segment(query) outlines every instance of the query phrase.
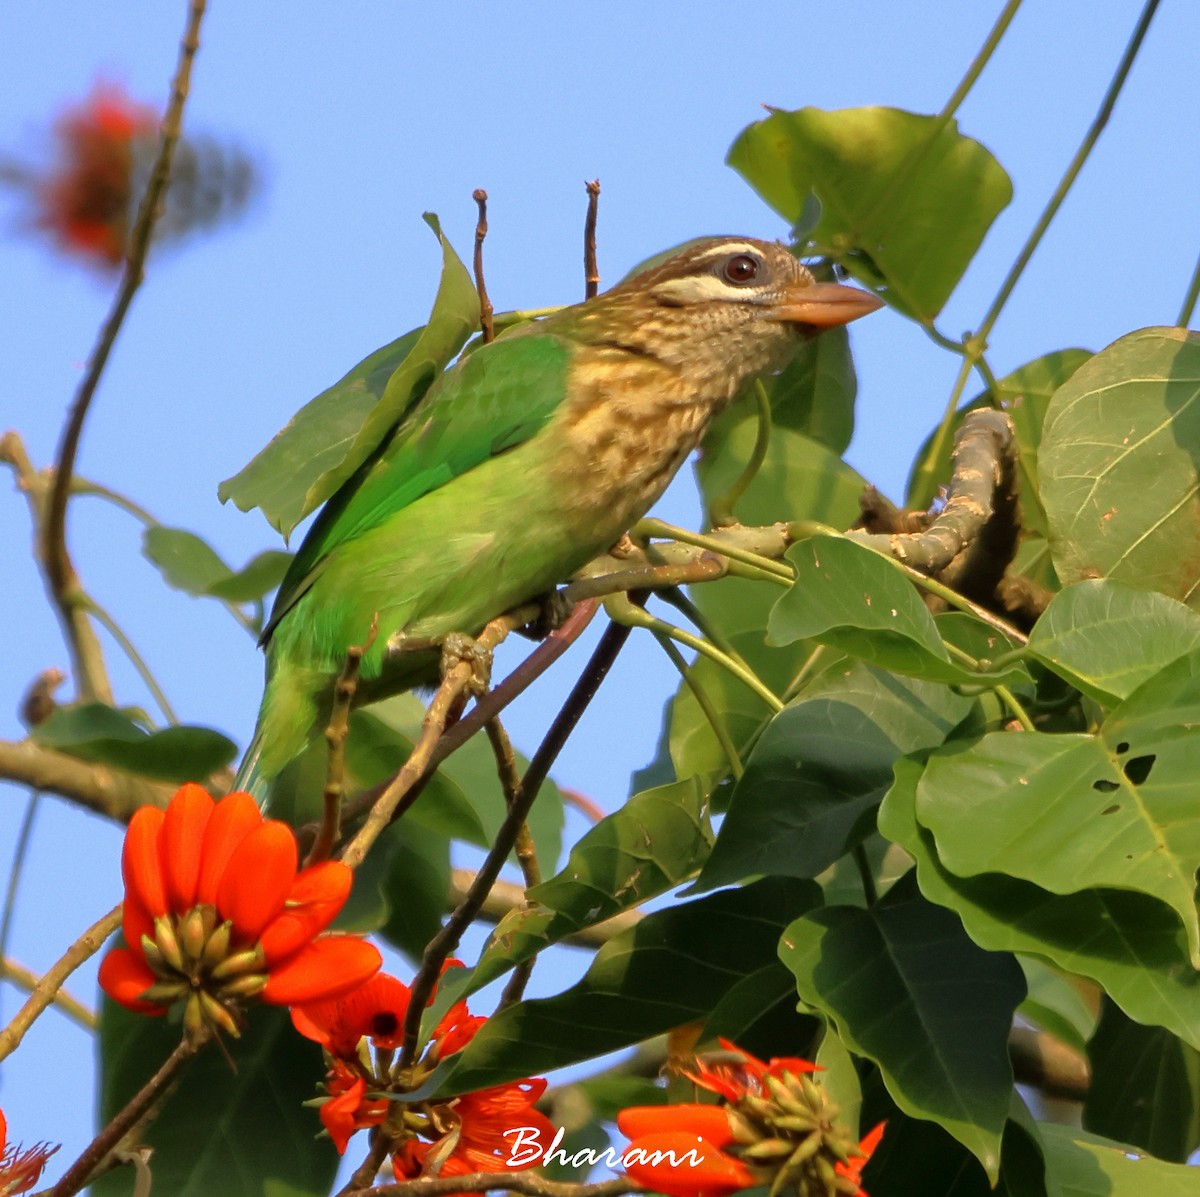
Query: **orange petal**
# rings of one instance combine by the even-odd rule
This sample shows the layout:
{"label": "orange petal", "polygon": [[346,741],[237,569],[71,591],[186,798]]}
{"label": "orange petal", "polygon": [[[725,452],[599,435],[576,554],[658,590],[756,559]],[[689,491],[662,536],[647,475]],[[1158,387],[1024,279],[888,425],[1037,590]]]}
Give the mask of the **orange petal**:
{"label": "orange petal", "polygon": [[219,883],[231,855],[250,832],[263,824],[263,816],[251,795],[238,792],[227,795],[216,804],[204,831],[196,898],[198,903],[216,906]]}
{"label": "orange petal", "polygon": [[383,960],[374,946],[357,937],[346,935],[331,935],[315,941],[287,961],[270,972],[268,983],[261,996],[265,1002],[280,1005],[306,1004],[338,996],[357,987],[379,970]]}
{"label": "orange petal", "polygon": [[358,1127],[355,1118],[355,1114],[365,1094],[366,1082],[362,1077],[356,1079],[350,1088],[324,1102],[320,1108],[319,1115],[322,1123],[332,1139],[339,1154],[344,1154],[351,1136]]}
{"label": "orange petal", "polygon": [[256,942],[267,924],[280,914],[296,877],[298,854],[295,837],[290,827],[277,820],[267,820],[248,834],[230,855],[217,889],[216,906],[221,917],[232,920],[235,938],[241,941]]}
{"label": "orange petal", "polygon": [[756,1178],[742,1162],[725,1154],[700,1136],[683,1132],[666,1132],[641,1136],[626,1149],[621,1160],[628,1176],[638,1184],[672,1197],[722,1197],[758,1183]]}
{"label": "orange petal", "polygon": [[711,1104],[681,1103],[673,1105],[631,1107],[618,1113],[617,1124],[622,1133],[631,1140],[658,1133],[688,1133],[701,1136],[715,1147],[722,1148],[734,1140],[726,1108]]}
{"label": "orange petal", "polygon": [[134,892],[127,892],[122,908],[122,930],[126,946],[138,956],[142,956],[141,943],[143,934],[154,938],[154,919],[142,905]]}
{"label": "orange petal", "polygon": [[140,996],[158,980],[140,957],[127,949],[117,948],[110,951],[101,961],[98,977],[101,987],[111,998],[127,1008],[136,1012],[157,1015],[165,1013],[166,1007],[155,1003],[142,1001]]}
{"label": "orange petal", "polygon": [[339,913],[349,894],[353,878],[351,870],[340,861],[327,861],[304,870],[298,875],[288,895],[284,911],[263,930],[260,939],[268,967],[293,954],[323,931]]}
{"label": "orange petal", "polygon": [[173,910],[181,912],[191,909],[195,904],[205,829],[215,806],[213,799],[201,786],[188,782],[177,791],[168,806],[159,839],[167,896]]}
{"label": "orange petal", "polygon": [[135,812],[126,831],[122,855],[122,874],[127,892],[132,892],[141,906],[153,916],[165,914],[168,909],[159,848],[159,833],[165,818],[164,812],[155,807],[143,806]]}

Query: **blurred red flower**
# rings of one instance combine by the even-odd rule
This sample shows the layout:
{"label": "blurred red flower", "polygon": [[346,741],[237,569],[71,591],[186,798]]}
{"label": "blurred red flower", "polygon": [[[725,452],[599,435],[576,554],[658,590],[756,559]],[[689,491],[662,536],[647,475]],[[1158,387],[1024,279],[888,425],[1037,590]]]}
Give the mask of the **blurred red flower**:
{"label": "blurred red flower", "polygon": [[27,1192],[36,1185],[49,1157],[57,1151],[58,1147],[42,1143],[24,1150],[19,1146],[9,1144],[7,1140],[7,1124],[4,1115],[0,1110],[0,1197],[10,1197]]}
{"label": "blurred red flower", "polygon": [[157,1016],[182,1000],[186,1029],[194,1035],[207,1025],[238,1034],[240,1005],[251,998],[278,1005],[321,1000],[350,991],[374,975],[382,963],[377,949],[356,936],[323,933],[347,901],[353,874],[342,862],[328,861],[300,871],[295,835],[285,823],[264,818],[249,794],[233,793],[216,802],[198,785],[188,783],[175,794],[165,812],[146,806],[135,813],[127,831],[121,864],[126,888],[123,913],[124,947],[111,950],[100,965],[100,984],[111,997],[132,1010]]}

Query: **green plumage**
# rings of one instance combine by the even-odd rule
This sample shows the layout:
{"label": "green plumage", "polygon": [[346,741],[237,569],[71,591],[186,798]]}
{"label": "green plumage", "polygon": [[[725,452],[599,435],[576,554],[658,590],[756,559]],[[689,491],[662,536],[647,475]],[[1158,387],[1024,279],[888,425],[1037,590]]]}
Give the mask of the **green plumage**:
{"label": "green plumage", "polygon": [[[438,650],[427,646],[454,632],[476,634],[492,617],[547,592],[613,543],[657,498],[713,416],[751,374],[783,364],[804,331],[775,309],[813,281],[782,247],[741,239],[708,239],[585,305],[569,308],[475,349],[438,379],[385,445],[325,506],[305,539],[282,585],[262,638],[267,650],[267,683],[255,737],[237,782],[262,797],[271,779],[318,734],[328,716],[334,680],[350,646],[364,642],[377,618],[378,636],[361,664],[361,700],[437,680]],[[728,279],[728,262],[753,257],[758,264],[759,286]]]}

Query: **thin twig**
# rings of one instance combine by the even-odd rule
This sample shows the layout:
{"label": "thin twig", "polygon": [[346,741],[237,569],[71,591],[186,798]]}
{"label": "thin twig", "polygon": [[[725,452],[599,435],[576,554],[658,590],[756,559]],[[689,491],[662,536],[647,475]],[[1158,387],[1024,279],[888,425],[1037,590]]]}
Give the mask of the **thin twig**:
{"label": "thin twig", "polygon": [[9,939],[21,877],[41,799],[41,792],[35,789],[30,795],[22,819],[13,853],[6,890],[2,917],[0,917],[0,961],[3,961],[4,975],[12,975],[7,957]]}
{"label": "thin twig", "polygon": [[109,634],[121,649],[149,691],[168,724],[176,725],[180,722],[164,691],[155,678],[147,663],[128,636],[112,616],[89,595],[80,590],[78,597],[78,607],[92,616]]}
{"label": "thin twig", "polygon": [[419,1179],[346,1192],[343,1197],[443,1197],[458,1192],[482,1193],[495,1189],[503,1189],[529,1197],[621,1197],[625,1193],[644,1191],[624,1177],[589,1185],[554,1181],[526,1172],[507,1171],[502,1173],[475,1173],[463,1176],[449,1176]]}
{"label": "thin twig", "polygon": [[143,280],[145,264],[156,220],[170,179],[174,154],[181,135],[183,110],[189,89],[192,64],[199,45],[199,32],[207,0],[190,0],[187,19],[161,130],[159,152],[151,172],[130,237],[123,277],[110,312],[103,326],[65,424],[56,459],[54,479],[41,532],[41,554],[53,602],[58,612],[72,659],[76,686],[82,698],[112,703],[113,698],[98,640],[90,625],[76,573],[66,545],[66,509],[84,423],[94,395],[135,294]]}
{"label": "thin twig", "polygon": [[[97,1015],[71,994],[60,988],[53,996],[52,1003],[65,1015],[90,1032],[95,1032],[98,1027]],[[5,956],[0,963],[0,979],[8,981],[31,993],[35,990],[41,979],[37,973]]]}
{"label": "thin twig", "polygon": [[475,919],[511,850],[553,762],[606,676],[630,633],[630,628],[610,623],[523,776],[520,800],[508,813],[485,860],[464,900],[426,947],[420,969],[412,984],[399,1067],[408,1067],[415,1061],[422,1017],[444,963],[455,951],[465,931]]}
{"label": "thin twig", "polygon": [[585,220],[584,239],[585,300],[589,300],[597,296],[600,280],[597,258],[596,231],[598,210],[598,201],[601,189],[599,178],[586,183],[586,189],[588,198],[587,213]]}
{"label": "thin twig", "polygon": [[754,384],[757,412],[756,438],[748,461],[742,472],[725,493],[714,498],[708,509],[709,526],[716,527],[734,525],[738,523],[734,508],[761,469],[769,449],[772,418],[770,399],[762,379],[758,377]]}
{"label": "thin twig", "polygon": [[0,1033],[0,1060],[6,1058],[20,1043],[24,1035],[35,1020],[53,1001],[68,976],[99,949],[121,923],[122,905],[118,904],[80,936],[54,965],[38,981],[29,998],[8,1025]]}
{"label": "thin twig", "polygon": [[102,1167],[108,1155],[173,1081],[181,1066],[194,1055],[207,1040],[203,1037],[190,1037],[185,1036],[165,1062],[118,1114],[105,1126],[58,1182],[48,1192],[47,1197],[72,1197],[86,1185],[94,1173]]}
{"label": "thin twig", "polygon": [[345,796],[344,772],[345,764],[345,746],[349,733],[350,712],[357,689],[358,675],[362,659],[374,643],[378,632],[378,615],[373,618],[365,643],[348,648],[342,670],[335,685],[331,716],[324,734],[328,748],[325,785],[323,791],[323,814],[321,823],[305,861],[305,868],[327,859],[340,839],[342,806]]}
{"label": "thin twig", "polygon": [[1191,321],[1197,301],[1200,296],[1200,258],[1198,258],[1176,322],[1176,327],[1187,328]]}
{"label": "thin twig", "polygon": [[581,792],[560,784],[559,790],[563,797],[565,804],[575,807],[586,819],[595,824],[607,817],[607,812],[594,800]]}
{"label": "thin twig", "polygon": [[487,217],[487,193],[483,188],[476,188],[473,193],[473,197],[478,207],[478,218],[475,233],[473,265],[475,283],[480,305],[480,316],[482,339],[485,344],[491,342],[495,336],[493,317],[494,309],[487,292],[483,271],[483,244],[488,232]]}

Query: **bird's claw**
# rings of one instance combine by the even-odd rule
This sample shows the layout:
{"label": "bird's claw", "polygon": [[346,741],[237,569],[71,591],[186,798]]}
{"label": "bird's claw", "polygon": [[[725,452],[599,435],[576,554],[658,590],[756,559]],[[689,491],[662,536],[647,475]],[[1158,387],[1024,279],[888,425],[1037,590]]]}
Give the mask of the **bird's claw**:
{"label": "bird's claw", "polygon": [[566,597],[565,590],[555,589],[540,597],[541,609],[537,618],[518,630],[520,634],[532,640],[541,641],[564,625],[574,608],[574,603]]}
{"label": "bird's claw", "polygon": [[440,668],[443,680],[460,663],[470,664],[471,670],[469,689],[476,694],[484,694],[490,686],[493,652],[473,638],[461,633],[451,633],[442,640]]}

